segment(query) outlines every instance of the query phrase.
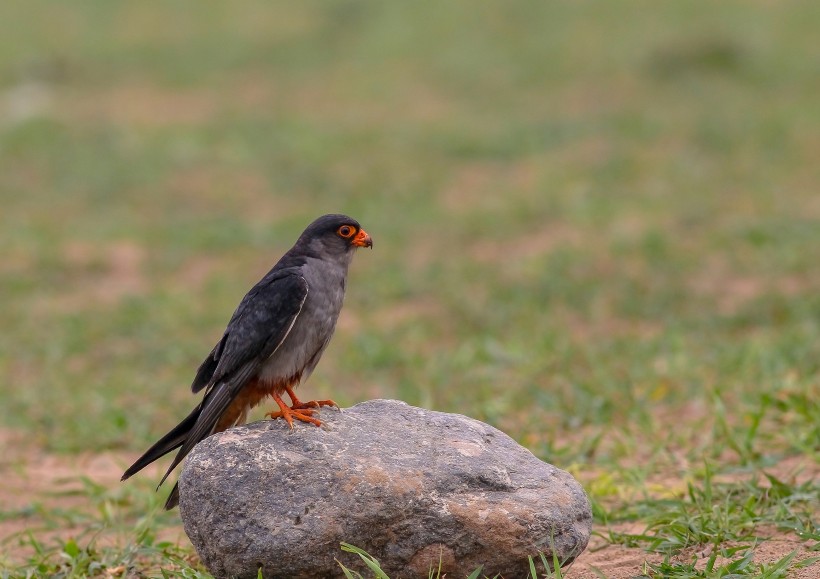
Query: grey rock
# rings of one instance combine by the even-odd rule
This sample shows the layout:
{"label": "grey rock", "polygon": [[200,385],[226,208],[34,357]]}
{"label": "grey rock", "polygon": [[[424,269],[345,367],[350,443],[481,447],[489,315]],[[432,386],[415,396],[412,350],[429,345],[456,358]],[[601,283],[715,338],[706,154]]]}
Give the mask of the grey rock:
{"label": "grey rock", "polygon": [[582,487],[570,474],[540,460],[496,428],[464,416],[423,410],[398,401],[372,400],[342,411],[325,409],[321,411],[322,428],[298,423],[293,431],[281,420],[258,422],[213,435],[197,445],[188,458],[179,481],[180,511],[186,532],[206,567],[217,577],[256,577],[260,566],[266,579],[344,577],[339,562],[370,577],[358,556],[340,550],[340,542],[350,543],[372,554],[392,578],[427,577],[431,566],[452,577],[464,577],[482,564],[486,576],[526,577],[529,569],[528,557],[544,552],[551,561],[554,548],[560,561],[569,562],[586,547],[591,531],[591,508]]}

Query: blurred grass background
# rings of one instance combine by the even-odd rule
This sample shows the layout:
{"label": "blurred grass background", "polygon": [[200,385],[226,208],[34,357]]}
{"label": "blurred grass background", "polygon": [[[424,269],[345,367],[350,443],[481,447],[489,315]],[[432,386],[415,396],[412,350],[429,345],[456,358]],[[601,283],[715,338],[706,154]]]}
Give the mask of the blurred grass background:
{"label": "blurred grass background", "polygon": [[375,249],[356,256],[339,329],[315,374],[299,391],[306,398],[332,397],[344,407],[377,396],[470,415],[500,426],[544,459],[580,472],[638,461],[641,481],[665,464],[713,459],[726,468],[818,451],[820,335],[820,4],[810,2],[552,3],[206,2],[11,2],[0,6],[0,381],[0,425],[24,433],[45,451],[143,450],[196,403],[187,386],[241,298],[291,244],[307,223],[322,213],[344,212],[358,218],[374,239]]}

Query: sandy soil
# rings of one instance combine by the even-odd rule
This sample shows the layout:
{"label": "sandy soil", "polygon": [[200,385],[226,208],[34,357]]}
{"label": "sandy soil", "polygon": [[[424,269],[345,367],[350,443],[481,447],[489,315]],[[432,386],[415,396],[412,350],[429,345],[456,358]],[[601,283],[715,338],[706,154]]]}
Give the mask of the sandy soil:
{"label": "sandy soil", "polygon": [[[602,576],[612,579],[624,579],[641,576],[646,563],[658,564],[664,560],[664,555],[647,553],[640,549],[608,544],[602,537],[593,537],[587,549],[564,574],[569,579],[597,579]],[[772,538],[756,546],[753,560],[757,563],[773,563],[797,550],[795,561],[817,556],[817,552],[809,552],[810,543],[801,541],[796,535],[780,533],[773,529],[769,530],[758,529],[758,533]],[[704,569],[711,555],[711,549],[702,547],[687,550],[671,559],[675,562],[690,564],[695,560],[697,569]],[[788,577],[795,579],[817,579],[820,575],[820,562],[809,567],[792,571]],[[641,533],[644,527],[633,525],[613,525],[613,531],[627,533]],[[593,530],[604,534],[605,529],[599,527]],[[720,565],[723,559],[718,557],[716,566]]]}
{"label": "sandy soil", "polygon": [[[81,538],[89,534],[89,522],[98,517],[95,504],[90,504],[87,481],[106,489],[116,489],[120,484],[119,479],[124,469],[136,456],[132,453],[87,453],[70,456],[48,454],[33,448],[21,433],[0,429],[0,537],[0,553],[10,562],[22,562],[33,553],[29,545],[20,546],[20,539],[30,530],[46,545],[52,540],[74,538],[83,545]],[[587,549],[565,573],[570,579],[591,579],[603,576],[618,579],[640,576],[646,562],[657,563],[663,560],[663,555],[646,553],[641,549],[609,544],[599,536],[593,536]],[[756,547],[754,561],[761,563],[775,562],[793,551],[797,551],[797,560],[819,555],[808,550],[809,544],[801,541],[795,535],[781,533],[774,529],[758,529],[758,535],[772,537]],[[689,550],[675,557],[675,561],[690,563],[696,557],[700,568],[706,564],[711,551],[707,548]],[[180,525],[162,530],[163,538],[187,546],[189,542]],[[790,576],[796,579],[815,579],[820,576],[820,562],[809,568],[794,571]],[[96,540],[103,544],[119,544],[130,539],[121,533],[96,535]],[[612,530],[623,533],[641,533],[644,529],[641,524],[613,525]],[[782,466],[783,475],[794,471],[797,459],[789,459]],[[160,473],[158,466],[144,475],[150,480],[156,480]],[[75,516],[55,517],[54,512],[74,512]],[[609,529],[599,526],[593,532],[605,535]]]}

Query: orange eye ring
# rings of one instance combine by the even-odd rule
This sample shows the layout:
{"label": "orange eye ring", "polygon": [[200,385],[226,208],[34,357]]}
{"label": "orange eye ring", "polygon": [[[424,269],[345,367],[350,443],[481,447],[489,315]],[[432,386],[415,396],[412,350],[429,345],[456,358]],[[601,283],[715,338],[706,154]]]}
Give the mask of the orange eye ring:
{"label": "orange eye ring", "polygon": [[349,225],[343,225],[337,229],[337,233],[340,237],[348,239],[352,237],[356,233],[356,229]]}

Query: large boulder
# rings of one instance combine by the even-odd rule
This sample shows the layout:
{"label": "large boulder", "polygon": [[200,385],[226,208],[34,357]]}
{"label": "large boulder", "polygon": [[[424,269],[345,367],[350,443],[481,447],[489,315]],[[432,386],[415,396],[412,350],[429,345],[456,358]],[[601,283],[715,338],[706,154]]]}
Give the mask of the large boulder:
{"label": "large boulder", "polygon": [[339,563],[364,573],[366,569],[358,557],[339,548],[343,541],[368,551],[393,578],[428,577],[429,569],[439,569],[449,577],[464,577],[481,565],[486,576],[526,577],[529,569],[528,555],[540,561],[539,552],[568,563],[586,547],[591,531],[591,508],[582,487],[570,474],[540,460],[496,428],[465,416],[424,410],[395,400],[372,400],[344,410],[322,409],[322,428],[299,422],[292,431],[283,420],[257,422],[213,435],[197,445],[188,458],[180,478],[180,510],[185,530],[206,567],[217,577],[256,577],[260,566],[265,578],[297,578],[344,577]]}

